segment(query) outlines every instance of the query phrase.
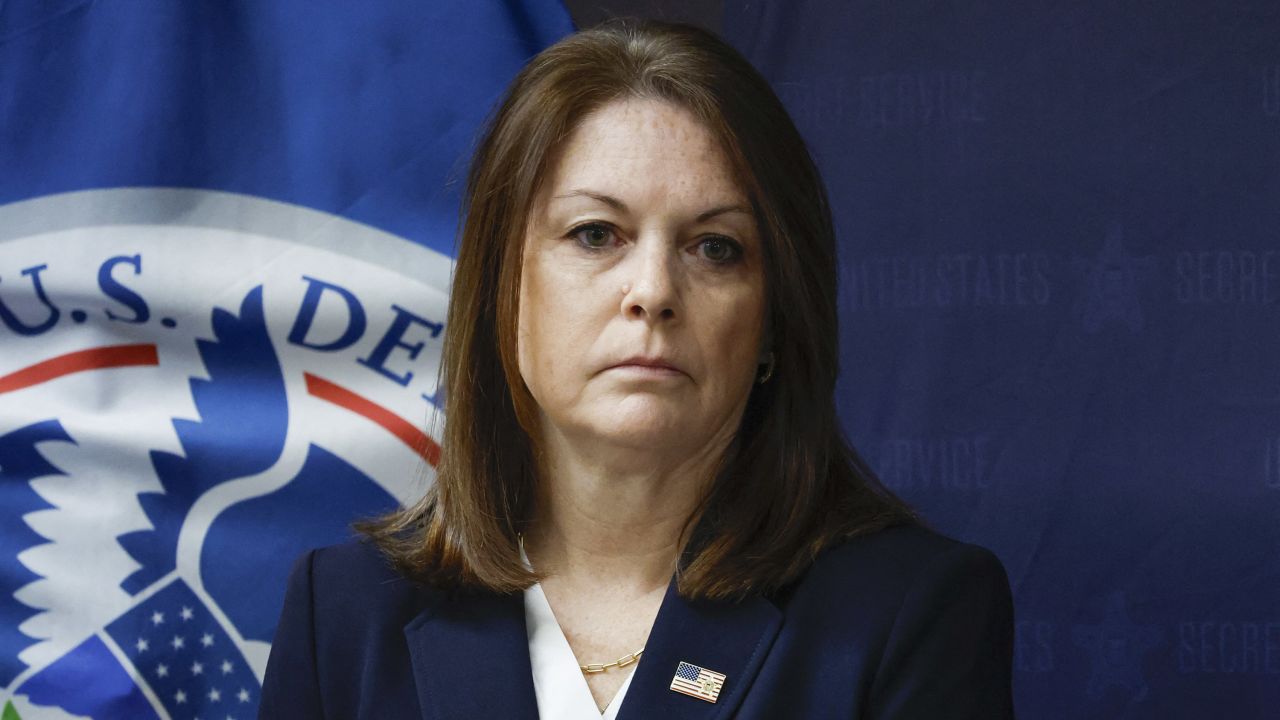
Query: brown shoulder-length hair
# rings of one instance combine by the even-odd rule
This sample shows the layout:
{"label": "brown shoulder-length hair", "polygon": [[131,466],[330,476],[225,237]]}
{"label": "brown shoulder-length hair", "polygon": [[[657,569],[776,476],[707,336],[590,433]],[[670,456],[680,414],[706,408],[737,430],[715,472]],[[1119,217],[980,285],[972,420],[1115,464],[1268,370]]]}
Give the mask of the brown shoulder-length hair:
{"label": "brown shoulder-length hair", "polygon": [[717,136],[750,197],[765,249],[766,303],[775,368],[769,381],[753,386],[732,450],[686,524],[677,575],[679,593],[686,598],[734,599],[753,592],[771,593],[799,577],[821,550],[845,539],[918,518],[908,506],[886,489],[843,438],[834,405],[838,358],[836,245],[826,192],[802,138],[768,84],[741,55],[714,35],[690,26],[621,19],[568,37],[534,57],[515,79],[477,147],[470,170],[441,364],[447,416],[435,482],[418,504],[357,527],[370,536],[405,575],[429,585],[457,590],[519,591],[539,580],[521,562],[516,538],[530,519],[537,481],[536,406],[517,368],[516,331],[526,221],[557,148],[585,116],[613,100],[635,97],[666,101],[691,112]]}

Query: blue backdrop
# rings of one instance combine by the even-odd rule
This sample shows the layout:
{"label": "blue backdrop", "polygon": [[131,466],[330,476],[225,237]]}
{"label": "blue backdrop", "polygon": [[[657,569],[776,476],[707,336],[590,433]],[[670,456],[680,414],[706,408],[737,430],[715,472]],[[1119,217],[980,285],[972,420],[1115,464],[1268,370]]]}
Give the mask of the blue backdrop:
{"label": "blue backdrop", "polygon": [[[832,193],[842,245],[842,410],[849,434],[887,483],[924,512],[941,531],[994,548],[1009,569],[1017,609],[1016,698],[1021,718],[1266,718],[1280,714],[1280,8],[1274,3],[725,3],[725,33],[772,80],[812,146]],[[311,254],[400,257],[392,240],[451,254],[460,170],[477,127],[502,86],[532,53],[569,30],[560,3],[307,3],[0,1],[0,700],[87,715],[142,717],[207,697],[217,687],[186,677],[181,691],[149,656],[174,641],[168,623],[205,623],[208,647],[237,653],[204,658],[197,634],[171,649],[182,665],[236,661],[224,689],[256,703],[257,673],[249,671],[271,634],[283,570],[244,575],[250,561],[341,538],[345,518],[325,517],[308,477],[373,488],[338,509],[374,510],[391,502],[359,457],[363,445],[392,455],[394,424],[362,403],[345,444],[303,434],[312,447],[293,478],[277,492],[229,506],[192,557],[194,570],[176,572],[178,529],[203,491],[236,478],[206,477],[182,464],[229,439],[284,444],[285,392],[321,370],[418,422],[419,387],[395,396],[355,374],[416,358],[418,375],[430,374],[429,350],[412,350],[405,328],[438,317],[392,293],[396,320],[372,329],[346,375],[290,330],[294,318],[322,318],[327,306],[317,298],[371,301],[384,277],[349,259],[347,274],[314,275]],[[169,228],[192,217],[242,227],[261,205],[208,196],[210,191],[288,204],[329,214],[273,219],[276,238],[295,242],[290,282],[255,273],[252,256],[226,259],[227,294],[202,292],[165,306],[161,287],[130,296],[119,289],[157,276],[213,274],[211,267],[100,236],[54,244],[40,233],[78,226],[64,214],[39,212],[81,206],[30,204],[68,191],[180,187],[206,194],[82,196],[93,207],[93,228],[142,214]],[[158,478],[154,487],[122,486],[109,495],[139,499],[137,507],[109,504],[131,531],[107,539],[136,564],[98,592],[124,604],[76,621],[94,593],[58,597],[31,589],[84,590],[65,575],[87,572],[64,557],[42,551],[75,546],[77,498],[141,468]],[[149,386],[166,389],[176,373],[192,406],[154,408],[176,439],[96,426],[85,418],[132,412],[126,402]],[[25,372],[69,352],[133,343],[118,367],[77,355],[80,375],[40,376]],[[283,313],[281,299],[308,289],[301,313]],[[133,305],[89,302],[107,288]],[[47,328],[33,322],[56,304],[65,306]],[[146,296],[151,320],[124,312]],[[75,385],[96,367],[100,390]],[[372,415],[388,425],[366,435],[362,423]],[[342,229],[322,250],[324,227]]]}
{"label": "blue backdrop", "polygon": [[849,436],[888,483],[946,532],[993,548],[1008,568],[1016,599],[1016,703],[1025,718],[1280,718],[1280,42],[1280,4],[1273,2],[1040,2],[946,3],[900,0],[893,2],[726,2],[725,33],[771,80],[809,141],[832,194],[841,246],[843,372],[838,401]]}

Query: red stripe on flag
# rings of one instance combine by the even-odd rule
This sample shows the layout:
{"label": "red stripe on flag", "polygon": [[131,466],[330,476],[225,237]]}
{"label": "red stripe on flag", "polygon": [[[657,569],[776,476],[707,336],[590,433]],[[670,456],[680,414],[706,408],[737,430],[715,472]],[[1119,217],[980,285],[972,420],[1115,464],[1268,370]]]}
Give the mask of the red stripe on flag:
{"label": "red stripe on flag", "polygon": [[434,468],[440,460],[441,448],[429,435],[388,409],[339,385],[309,373],[304,373],[307,390],[309,394],[344,408],[364,417],[384,428],[425,459]]}
{"label": "red stripe on flag", "polygon": [[42,361],[0,377],[0,394],[29,387],[77,372],[98,369],[135,366],[158,366],[158,352],[155,344],[134,344],[93,348],[69,353]]}

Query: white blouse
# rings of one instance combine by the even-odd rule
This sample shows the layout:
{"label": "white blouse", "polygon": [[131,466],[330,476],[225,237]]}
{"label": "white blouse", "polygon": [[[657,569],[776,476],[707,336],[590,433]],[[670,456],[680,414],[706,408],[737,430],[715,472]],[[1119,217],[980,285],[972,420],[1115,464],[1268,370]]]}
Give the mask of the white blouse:
{"label": "white blouse", "polygon": [[[631,681],[636,663],[624,668],[611,669],[607,672],[628,672],[628,676],[604,712],[600,712],[577,660],[552,610],[540,584],[535,584],[524,592],[524,603],[532,671],[539,717],[561,720],[615,720]],[[529,562],[521,547],[522,558],[528,567]]]}

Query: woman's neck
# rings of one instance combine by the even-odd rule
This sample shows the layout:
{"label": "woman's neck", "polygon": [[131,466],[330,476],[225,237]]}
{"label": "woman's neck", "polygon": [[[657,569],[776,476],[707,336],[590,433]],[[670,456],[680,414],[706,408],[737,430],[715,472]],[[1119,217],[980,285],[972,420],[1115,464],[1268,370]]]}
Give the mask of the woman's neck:
{"label": "woman's neck", "polygon": [[667,464],[657,462],[658,453],[648,453],[644,463],[634,453],[610,453],[608,448],[596,443],[585,448],[561,436],[543,439],[538,493],[533,521],[525,535],[526,551],[537,571],[567,586],[644,593],[667,587],[675,567],[685,525],[716,469],[721,452],[710,452]]}

